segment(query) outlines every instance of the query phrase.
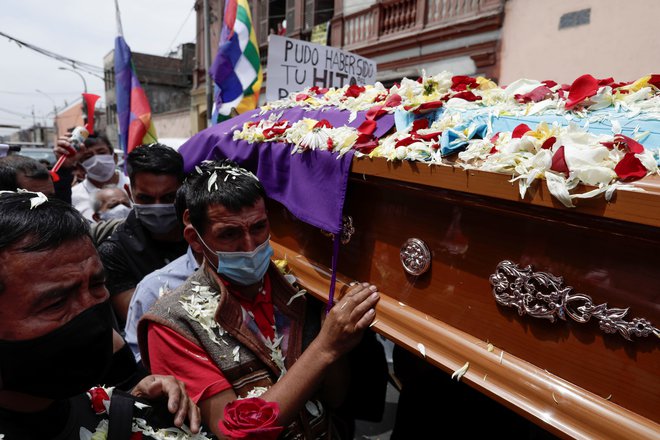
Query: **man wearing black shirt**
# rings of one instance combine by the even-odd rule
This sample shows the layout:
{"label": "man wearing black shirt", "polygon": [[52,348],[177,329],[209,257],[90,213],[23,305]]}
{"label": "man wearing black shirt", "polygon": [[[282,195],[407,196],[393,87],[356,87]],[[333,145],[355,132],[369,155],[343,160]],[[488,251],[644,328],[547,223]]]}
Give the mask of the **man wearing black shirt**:
{"label": "man wearing black shirt", "polygon": [[[183,384],[170,376],[140,376],[134,360],[123,339],[113,329],[112,315],[104,282],[104,271],[91,239],[88,224],[74,208],[58,200],[50,200],[40,192],[0,192],[0,432],[5,440],[56,439],[79,439],[81,428],[94,432],[106,416],[95,414],[85,391],[98,384],[116,387],[112,393],[116,397],[128,396],[167,400],[169,413],[175,414],[173,424],[181,426],[187,416],[193,431],[199,430],[199,412],[185,392]],[[124,395],[122,390],[132,390]]]}
{"label": "man wearing black shirt", "polygon": [[126,161],[130,184],[131,195],[134,205],[125,222],[117,228],[113,234],[99,246],[98,250],[107,274],[107,285],[115,313],[122,328],[125,322],[131,298],[138,283],[148,274],[164,266],[185,253],[188,247],[182,235],[182,227],[177,218],[174,203],[177,191],[183,180],[183,159],[179,153],[167,146],[158,143],[139,147],[128,154]]}

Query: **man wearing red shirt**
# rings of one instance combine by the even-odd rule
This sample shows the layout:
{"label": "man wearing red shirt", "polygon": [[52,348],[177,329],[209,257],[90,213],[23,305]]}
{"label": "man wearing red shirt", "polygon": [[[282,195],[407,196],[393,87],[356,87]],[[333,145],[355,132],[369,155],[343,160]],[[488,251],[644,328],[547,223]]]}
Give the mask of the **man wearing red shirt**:
{"label": "man wearing red shirt", "polygon": [[184,236],[193,250],[205,256],[203,264],[184,284],[159,300],[139,323],[138,335],[143,359],[153,372],[170,372],[185,383],[193,400],[199,403],[203,419],[219,437],[224,438],[220,428],[225,422],[225,407],[240,398],[257,397],[276,405],[276,425],[292,434],[311,439],[338,438],[337,426],[333,425],[329,416],[333,408],[341,404],[347,390],[348,371],[344,355],[359,343],[366,329],[375,318],[375,306],[379,298],[376,288],[365,283],[353,286],[321,323],[323,305],[312,298],[300,296],[270,261],[273,252],[269,242],[270,234],[263,187],[254,175],[230,162],[204,162],[199,166],[190,191],[186,191],[186,203]]}

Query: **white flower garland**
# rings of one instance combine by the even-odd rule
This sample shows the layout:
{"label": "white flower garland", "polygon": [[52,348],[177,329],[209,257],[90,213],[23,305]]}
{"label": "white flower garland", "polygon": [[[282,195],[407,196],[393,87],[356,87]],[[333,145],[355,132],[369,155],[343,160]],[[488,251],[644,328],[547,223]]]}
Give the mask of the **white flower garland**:
{"label": "white flower garland", "polygon": [[[188,314],[190,318],[198,322],[207,333],[210,339],[219,345],[222,343],[229,345],[222,337],[226,332],[215,320],[215,313],[217,309],[220,297],[220,294],[210,289],[210,286],[203,286],[197,282],[192,282],[193,286],[191,295],[186,296],[182,296],[179,302]],[[216,333],[221,336],[219,340]]]}
{"label": "white flower garland", "polygon": [[[217,309],[219,301],[219,294],[213,291],[207,286],[203,286],[196,282],[193,282],[194,286],[190,295],[182,296],[179,302],[187,313],[189,317],[200,324],[206,331],[211,340],[217,344],[229,345],[222,337],[226,332],[215,320],[215,313]],[[286,372],[285,362],[285,357],[282,352],[281,347],[283,336],[278,336],[277,329],[273,325],[274,335],[274,339],[264,338],[266,346],[271,350],[271,359],[280,370],[280,379]],[[236,346],[232,351],[233,360],[240,363],[240,346]],[[220,339],[216,335],[216,331],[220,335]],[[244,314],[248,313],[243,309]]]}

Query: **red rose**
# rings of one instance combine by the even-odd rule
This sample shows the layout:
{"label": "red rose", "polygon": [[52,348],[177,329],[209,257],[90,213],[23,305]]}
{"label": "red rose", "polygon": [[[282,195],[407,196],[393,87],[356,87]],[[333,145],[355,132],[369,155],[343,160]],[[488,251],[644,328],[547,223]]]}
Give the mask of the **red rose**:
{"label": "red rose", "polygon": [[225,435],[233,439],[262,440],[275,440],[283,430],[284,428],[277,425],[277,418],[279,414],[279,405],[275,402],[268,402],[260,398],[248,398],[233,401],[226,405],[224,411],[224,420],[219,423],[219,429]]}
{"label": "red rose", "polygon": [[106,408],[103,402],[106,401],[110,401],[110,398],[105,390],[101,387],[97,387],[90,389],[87,393],[91,402],[92,408],[97,415],[106,413]]}

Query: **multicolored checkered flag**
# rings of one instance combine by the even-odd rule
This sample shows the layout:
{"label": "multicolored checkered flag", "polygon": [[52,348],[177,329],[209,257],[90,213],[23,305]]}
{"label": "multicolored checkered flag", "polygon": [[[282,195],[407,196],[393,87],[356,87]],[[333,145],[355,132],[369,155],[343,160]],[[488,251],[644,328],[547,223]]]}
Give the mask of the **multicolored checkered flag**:
{"label": "multicolored checkered flag", "polygon": [[212,123],[216,124],[231,117],[232,109],[239,114],[256,108],[262,81],[262,72],[258,44],[253,26],[248,0],[226,0],[225,7],[223,25],[217,54],[211,68],[210,73],[216,85],[215,90],[215,101],[213,110]]}

